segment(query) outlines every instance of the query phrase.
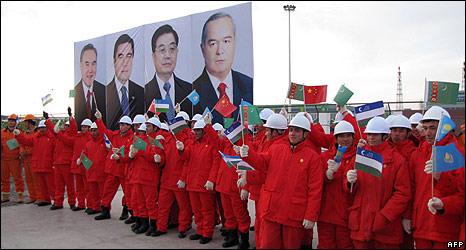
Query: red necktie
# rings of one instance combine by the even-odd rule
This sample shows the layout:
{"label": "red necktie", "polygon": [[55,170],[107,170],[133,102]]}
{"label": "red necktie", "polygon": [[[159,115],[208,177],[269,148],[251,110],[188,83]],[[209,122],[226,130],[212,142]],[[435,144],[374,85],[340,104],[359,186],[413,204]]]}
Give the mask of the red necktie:
{"label": "red necktie", "polygon": [[219,97],[220,98],[224,95],[226,95],[226,84],[222,82],[221,82],[218,87],[217,90],[218,90],[220,94]]}
{"label": "red necktie", "polygon": [[87,114],[87,118],[91,119],[91,108],[90,101],[92,94],[90,90],[88,90],[87,94],[86,109]]}

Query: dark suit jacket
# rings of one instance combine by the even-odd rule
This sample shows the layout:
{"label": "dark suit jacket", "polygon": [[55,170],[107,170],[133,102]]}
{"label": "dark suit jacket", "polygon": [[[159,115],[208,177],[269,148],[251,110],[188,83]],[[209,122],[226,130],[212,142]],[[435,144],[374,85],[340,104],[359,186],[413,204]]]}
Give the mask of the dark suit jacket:
{"label": "dark suit jacket", "polygon": [[[75,87],[75,94],[76,94],[74,103],[75,107],[75,117],[79,130],[81,127],[81,122],[87,117],[86,110],[86,99],[85,95],[87,95],[83,92],[82,79]],[[95,97],[98,109],[102,114],[103,119],[105,122],[106,112],[106,103],[105,86],[97,81],[94,80],[93,85],[93,90]],[[91,101],[91,117],[90,119],[94,122],[96,119],[95,115],[96,109],[94,101]]]}
{"label": "dark suit jacket", "polygon": [[[165,99],[161,95],[159,86],[157,80],[155,73],[153,79],[146,84],[144,88],[145,110],[147,111],[152,102],[154,98],[157,99]],[[192,85],[189,83],[179,78],[174,75],[175,91],[175,101],[173,105],[175,105],[184,99],[188,95],[192,92]],[[181,104],[181,110],[189,114],[190,117],[192,117],[192,103],[188,100],[184,100]],[[163,122],[167,120],[167,117],[165,113],[161,113],[159,117],[160,121]],[[161,84],[163,88],[163,83],[161,83]]]}
{"label": "dark suit jacket", "polygon": [[[106,86],[107,120],[107,127],[112,130],[116,130],[119,129],[119,119],[122,117],[123,111],[120,105],[120,101],[117,89],[116,88],[115,78]],[[144,89],[133,81],[129,80],[128,86],[129,90],[129,99],[128,97],[130,113],[130,118],[133,119],[136,114],[144,114]]]}
{"label": "dark suit jacket", "polygon": [[[197,91],[200,96],[200,100],[199,104],[194,107],[194,114],[202,114],[206,106],[211,110],[218,101],[217,90],[213,87],[209,77],[205,68],[202,73],[193,83],[193,88]],[[252,78],[241,73],[232,70],[233,90],[233,104],[238,107],[241,103],[241,99],[250,103],[253,104],[253,82]],[[213,116],[212,124],[217,122],[223,125],[223,116],[215,110],[212,112]],[[238,108],[233,112],[232,117],[236,120],[238,113]]]}

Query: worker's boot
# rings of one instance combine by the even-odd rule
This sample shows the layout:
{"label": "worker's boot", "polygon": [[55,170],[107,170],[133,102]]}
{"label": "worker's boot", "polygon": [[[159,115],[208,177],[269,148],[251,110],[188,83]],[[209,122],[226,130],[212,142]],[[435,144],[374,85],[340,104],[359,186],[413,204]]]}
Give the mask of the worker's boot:
{"label": "worker's boot", "polygon": [[239,244],[238,235],[238,231],[236,230],[229,230],[228,232],[229,236],[227,240],[221,245],[225,248],[226,248],[237,245]]}
{"label": "worker's boot", "polygon": [[17,203],[23,203],[24,201],[24,197],[23,192],[17,192]]}
{"label": "worker's boot", "polygon": [[131,216],[123,222],[126,224],[131,224],[136,222],[136,219],[134,215],[133,217],[133,210],[128,210],[128,211]]}
{"label": "worker's boot", "polygon": [[10,201],[9,197],[10,199],[10,193],[8,192],[2,192],[2,198],[1,202],[4,203],[4,202],[8,202]]}
{"label": "worker's boot", "polygon": [[106,207],[102,206],[101,209],[102,210],[100,215],[96,216],[95,219],[95,220],[99,220],[110,219],[110,209]]}
{"label": "worker's boot", "polygon": [[136,229],[137,230],[141,225],[142,221],[140,217],[135,216],[135,220],[136,220],[134,224],[131,225],[131,228],[134,233]]}
{"label": "worker's boot", "polygon": [[249,243],[249,232],[245,232],[247,233],[240,233],[241,238],[240,241],[240,242],[237,249],[249,249],[250,244]]}
{"label": "worker's boot", "polygon": [[124,220],[128,219],[129,215],[128,214],[128,209],[126,205],[123,206],[121,217],[120,215],[119,220]]}
{"label": "worker's boot", "polygon": [[146,236],[150,236],[154,233],[156,232],[156,220],[150,219],[149,220],[149,228],[145,234]]}
{"label": "worker's boot", "polygon": [[141,225],[137,230],[133,231],[137,234],[141,234],[144,233],[148,230],[149,226],[149,219],[147,218],[141,218],[142,222],[141,221]]}

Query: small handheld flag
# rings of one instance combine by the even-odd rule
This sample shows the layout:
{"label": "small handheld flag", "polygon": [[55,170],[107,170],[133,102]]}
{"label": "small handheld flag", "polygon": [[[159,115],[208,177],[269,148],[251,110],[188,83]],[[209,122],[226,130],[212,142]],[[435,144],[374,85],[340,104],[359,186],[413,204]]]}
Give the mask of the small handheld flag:
{"label": "small handheld flag", "polygon": [[223,117],[228,117],[238,108],[232,104],[229,99],[227,95],[223,95],[218,101],[215,105],[213,109],[217,110]]}
{"label": "small handheld flag", "polygon": [[169,121],[169,127],[170,129],[175,135],[182,131],[184,128],[188,128],[188,126],[185,120],[180,116],[181,117],[176,117],[173,119]]}
{"label": "small handheld flag", "polygon": [[304,86],[304,103],[307,104],[314,104],[324,102],[326,102],[327,92],[327,85],[320,85],[318,86]]}
{"label": "small handheld flag", "polygon": [[343,106],[346,105],[346,104],[353,94],[354,93],[343,85],[339,88],[339,89],[336,96],[335,96],[334,100],[339,106]]}
{"label": "small handheld flag", "polygon": [[245,128],[240,122],[234,122],[224,133],[226,136],[233,144],[237,142],[242,136],[242,130],[246,129]]}
{"label": "small handheld flag", "polygon": [[334,158],[334,161],[338,163],[342,161],[341,160],[348,147],[346,146],[344,146],[338,145],[338,148],[336,154]]}
{"label": "small handheld flag", "polygon": [[147,143],[143,140],[140,138],[136,136],[135,135],[133,144],[136,149],[142,150],[146,150],[147,146]]}
{"label": "small handheld flag", "polygon": [[193,105],[197,105],[199,101],[200,97],[196,90],[193,90],[187,97],[192,103]]}
{"label": "small handheld flag", "polygon": [[260,119],[259,112],[257,107],[251,104],[246,101],[242,101],[241,104],[241,113],[240,113],[244,126],[247,127],[250,125],[263,124],[262,120]]}
{"label": "small handheld flag", "polygon": [[357,150],[356,159],[356,163],[355,168],[372,175],[377,177],[381,177],[382,173],[383,161],[383,157],[380,155],[374,152],[367,150],[358,147]]}
{"label": "small handheld flag", "polygon": [[223,153],[219,151],[220,155],[221,153],[222,158],[225,162],[229,168],[230,168],[237,165],[238,163],[242,161],[240,157],[238,156],[231,156]]}
{"label": "small handheld flag", "polygon": [[292,99],[303,101],[304,101],[304,85],[294,83],[290,83],[287,98]]}
{"label": "small handheld flag", "polygon": [[355,116],[357,121],[363,120],[374,117],[379,115],[383,115],[385,113],[383,101],[378,101],[376,102],[367,104],[356,107],[355,108]]}
{"label": "small handheld flag", "polygon": [[456,128],[456,126],[453,120],[447,116],[446,115],[442,115],[442,116],[437,129],[436,139],[437,141],[441,141],[450,131]]}
{"label": "small handheld flag", "polygon": [[104,137],[104,142],[106,146],[107,149],[110,149],[112,147],[111,143],[109,139],[104,132],[104,136],[103,139]]}
{"label": "small handheld flag", "polygon": [[48,94],[40,99],[42,99],[42,102],[43,106],[44,106],[51,102],[53,99],[51,94]]}
{"label": "small handheld flag", "polygon": [[87,170],[89,170],[93,163],[84,153],[83,151],[80,156],[80,158],[81,162],[86,169]]}
{"label": "small handheld flag", "polygon": [[11,139],[7,141],[6,140],[7,147],[8,145],[9,150],[13,150],[19,147],[19,145],[18,141],[14,138],[12,139]]}
{"label": "small handheld flag", "polygon": [[204,117],[206,114],[211,113],[210,109],[207,107],[206,107],[202,115]]}
{"label": "small handheld flag", "polygon": [[159,99],[155,100],[155,111],[157,112],[164,113],[168,112],[170,105],[170,104],[169,100],[162,99]]}
{"label": "small handheld flag", "polygon": [[464,157],[456,147],[454,143],[452,143],[445,146],[433,146],[433,172],[437,172],[437,173],[449,171],[457,169],[464,167]]}
{"label": "small handheld flag", "polygon": [[240,161],[237,165],[236,168],[237,166],[237,170],[255,170],[251,165],[244,161]]}

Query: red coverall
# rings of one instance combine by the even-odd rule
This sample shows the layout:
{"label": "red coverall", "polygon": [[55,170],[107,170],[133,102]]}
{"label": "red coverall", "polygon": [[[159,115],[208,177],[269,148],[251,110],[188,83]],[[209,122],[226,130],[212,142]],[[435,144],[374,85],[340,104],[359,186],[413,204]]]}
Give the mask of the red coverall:
{"label": "red coverall", "polygon": [[95,138],[91,138],[86,144],[84,148],[84,153],[93,163],[89,170],[85,171],[88,190],[87,195],[87,207],[95,211],[101,211],[101,201],[102,199],[106,174],[104,172],[105,165],[107,153],[107,149],[103,140],[102,134],[101,134]]}
{"label": "red coverall", "polygon": [[[21,145],[20,148],[20,159],[24,168],[25,172],[25,176],[28,190],[29,196],[30,201],[34,202],[34,201],[38,200],[39,193],[39,188],[38,182],[35,178],[35,176],[33,173],[31,164],[32,154],[32,147],[23,145]],[[28,131],[30,132],[24,132],[24,133],[26,137],[31,137],[33,136],[37,133],[33,131]]]}
{"label": "red coverall", "polygon": [[9,140],[16,138],[12,131],[7,128],[1,130],[1,174],[2,180],[1,184],[2,188],[2,196],[6,194],[9,198],[10,190],[10,174],[14,177],[15,189],[18,195],[24,193],[24,182],[22,176],[22,171],[20,163],[19,154],[19,147],[12,150],[9,149],[6,143]]}

